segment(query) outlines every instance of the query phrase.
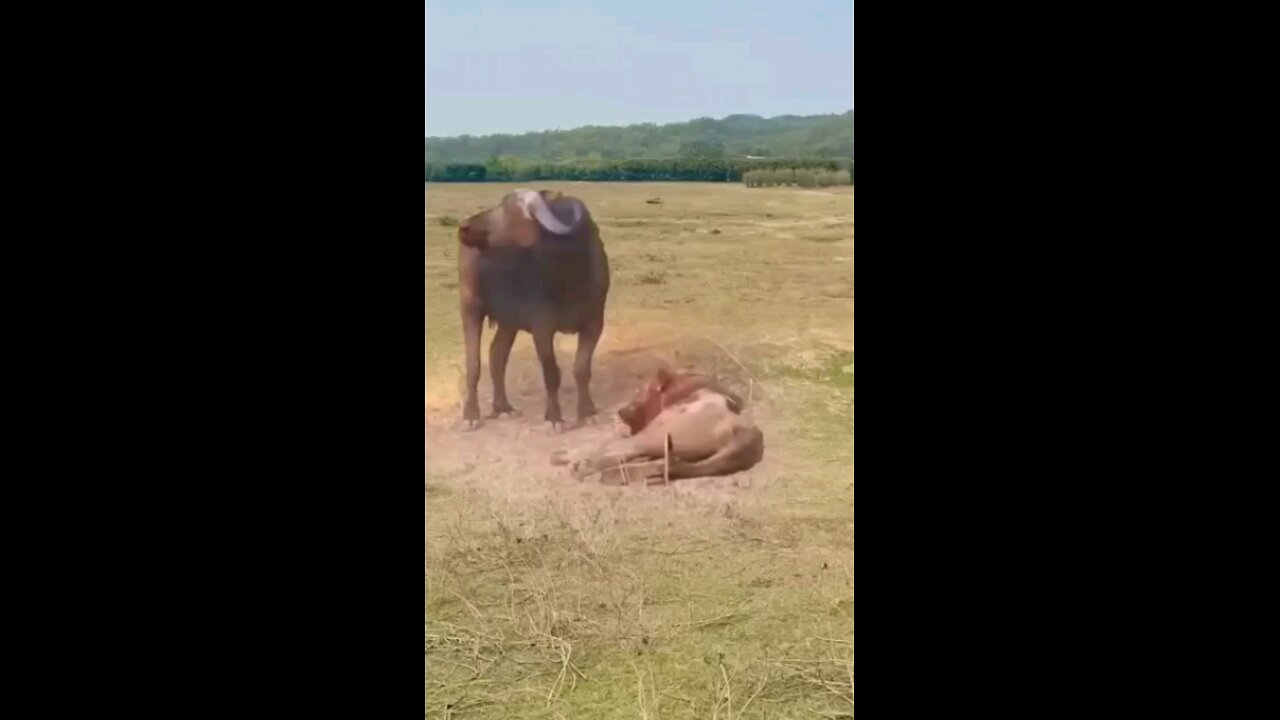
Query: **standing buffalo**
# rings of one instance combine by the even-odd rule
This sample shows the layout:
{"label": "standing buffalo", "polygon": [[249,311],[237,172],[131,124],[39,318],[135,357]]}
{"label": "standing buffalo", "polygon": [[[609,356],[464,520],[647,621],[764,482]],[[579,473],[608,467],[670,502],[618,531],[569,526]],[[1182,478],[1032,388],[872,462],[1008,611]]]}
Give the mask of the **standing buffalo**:
{"label": "standing buffalo", "polygon": [[489,362],[494,391],[492,417],[516,411],[508,401],[505,385],[505,366],[518,330],[532,334],[547,393],[545,418],[555,432],[564,428],[559,403],[560,371],[554,355],[553,337],[556,332],[579,334],[574,366],[579,422],[597,413],[589,392],[592,356],[603,328],[604,310],[610,280],[607,257],[596,225],[581,200],[548,191],[518,190],[505,196],[498,206],[470,217],[459,226],[459,282],[461,317],[466,350],[467,394],[463,418],[471,429],[481,424],[477,390],[480,373],[480,339],[485,316],[498,328],[490,346]]}

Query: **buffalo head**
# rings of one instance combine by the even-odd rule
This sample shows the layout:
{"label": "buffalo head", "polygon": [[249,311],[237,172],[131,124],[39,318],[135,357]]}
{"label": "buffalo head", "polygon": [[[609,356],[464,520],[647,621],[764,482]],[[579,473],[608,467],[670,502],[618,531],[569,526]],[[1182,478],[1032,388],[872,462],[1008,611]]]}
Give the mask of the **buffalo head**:
{"label": "buffalo head", "polygon": [[461,244],[476,248],[513,246],[529,247],[535,244],[543,231],[565,236],[571,233],[580,225],[583,214],[582,204],[574,198],[565,198],[558,192],[546,190],[538,191],[520,189],[505,195],[499,205],[469,217],[458,227],[458,239]]}

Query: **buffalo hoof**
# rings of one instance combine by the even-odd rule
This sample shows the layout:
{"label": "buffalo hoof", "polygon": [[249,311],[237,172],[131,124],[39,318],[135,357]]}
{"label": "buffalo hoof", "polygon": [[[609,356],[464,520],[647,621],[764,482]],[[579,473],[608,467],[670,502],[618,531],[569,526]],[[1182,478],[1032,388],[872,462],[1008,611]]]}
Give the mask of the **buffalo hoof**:
{"label": "buffalo hoof", "polygon": [[462,432],[472,432],[478,429],[482,426],[482,421],[477,419],[464,419],[461,423],[458,429]]}
{"label": "buffalo hoof", "polygon": [[550,420],[546,422],[547,433],[554,435],[562,434],[565,430],[565,425],[563,421],[552,421]]}

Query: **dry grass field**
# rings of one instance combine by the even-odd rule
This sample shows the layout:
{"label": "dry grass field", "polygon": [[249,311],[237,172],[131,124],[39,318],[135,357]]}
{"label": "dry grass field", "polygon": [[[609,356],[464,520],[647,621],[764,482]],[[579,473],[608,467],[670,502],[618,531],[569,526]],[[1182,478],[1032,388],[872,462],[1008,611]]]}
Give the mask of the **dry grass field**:
{"label": "dry grass field", "polygon": [[[852,717],[854,712],[853,189],[748,188],[734,184],[658,183],[528,183],[523,186],[555,189],[584,199],[600,227],[613,272],[604,333],[596,353],[592,389],[603,422],[550,436],[542,426],[543,385],[529,335],[519,335],[508,369],[509,395],[523,416],[488,421],[476,432],[460,432],[463,355],[457,296],[456,228],[450,224],[496,203],[514,184],[427,184],[425,227],[426,327],[426,714],[427,718],[714,719]],[[765,458],[759,465],[738,475],[648,487],[579,483],[548,461],[552,450],[600,439],[614,432],[608,417],[660,362],[714,373],[743,396],[765,435]],[[557,336],[557,355],[565,377],[560,400],[571,422],[575,393],[570,371],[576,336]],[[493,331],[485,326],[480,400],[485,415],[491,399],[486,350]]]}

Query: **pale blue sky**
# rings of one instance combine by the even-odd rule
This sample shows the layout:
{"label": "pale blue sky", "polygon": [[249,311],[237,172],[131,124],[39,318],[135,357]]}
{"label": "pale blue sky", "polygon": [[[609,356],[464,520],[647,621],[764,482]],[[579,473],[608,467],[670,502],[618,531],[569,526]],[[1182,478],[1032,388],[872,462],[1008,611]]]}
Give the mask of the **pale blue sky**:
{"label": "pale blue sky", "polygon": [[426,0],[426,136],[513,133],[595,125],[623,125],[644,122],[664,123],[741,113],[764,115],[841,113],[853,108],[853,0],[632,0]]}

